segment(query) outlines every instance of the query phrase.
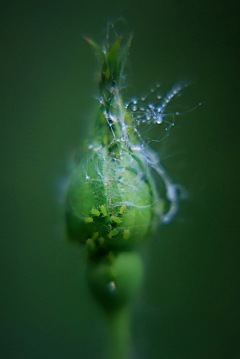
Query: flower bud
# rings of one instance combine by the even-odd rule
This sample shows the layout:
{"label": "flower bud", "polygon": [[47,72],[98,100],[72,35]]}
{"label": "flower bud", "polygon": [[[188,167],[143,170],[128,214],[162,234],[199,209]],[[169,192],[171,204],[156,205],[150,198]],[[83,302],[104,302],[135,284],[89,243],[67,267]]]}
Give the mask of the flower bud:
{"label": "flower bud", "polygon": [[102,68],[99,78],[100,96],[100,107],[96,119],[90,146],[81,161],[74,166],[67,195],[66,212],[67,230],[69,237],[82,243],[87,242],[89,250],[92,255],[97,252],[107,252],[113,248],[122,249],[132,247],[136,244],[142,242],[146,237],[153,225],[155,217],[155,205],[157,201],[156,188],[147,162],[137,152],[132,149],[133,145],[139,144],[134,133],[131,115],[126,112],[121,96],[122,70],[131,40],[131,36],[122,51],[120,51],[120,43],[122,39],[118,38],[115,43],[104,52],[96,44],[89,40],[88,41],[92,46],[100,59]]}
{"label": "flower bud", "polygon": [[143,266],[139,255],[135,252],[120,252],[115,256],[111,253],[106,257],[105,257],[98,262],[92,261],[88,261],[87,274],[87,280],[90,290],[95,298],[107,312],[114,311],[120,309],[128,303],[137,291],[142,281],[143,275]]}

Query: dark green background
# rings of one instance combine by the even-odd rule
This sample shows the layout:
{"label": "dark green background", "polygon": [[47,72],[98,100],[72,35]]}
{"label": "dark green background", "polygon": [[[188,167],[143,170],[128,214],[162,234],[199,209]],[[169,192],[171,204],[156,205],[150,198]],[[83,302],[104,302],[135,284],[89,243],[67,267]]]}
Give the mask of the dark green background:
{"label": "dark green background", "polygon": [[1,313],[0,322],[1,358],[70,358],[104,358],[106,339],[102,318],[86,289],[84,273],[85,263],[84,252],[77,247],[65,245],[63,207],[60,193],[60,185],[67,173],[67,164],[73,150],[86,137],[95,103],[92,97],[96,92],[94,81],[97,63],[88,44],[83,39],[84,35],[99,41],[104,38],[106,23],[124,15],[135,36],[130,53],[129,80],[131,93],[139,95],[160,79],[166,89],[180,80],[192,80],[193,84],[184,92],[180,103],[190,108],[202,100],[202,106],[180,118],[174,131],[158,148],[165,166],[175,181],[181,183],[188,192],[188,199],[182,202],[177,217],[170,225],[160,228],[158,233],[142,251],[146,265],[145,285],[134,309],[133,328],[136,357],[140,359],[240,359],[240,299],[239,282],[240,278],[239,209],[239,94],[239,15],[236,4],[230,1],[134,1],[114,3],[110,1],[10,1],[1,6],[1,131],[1,227]]}

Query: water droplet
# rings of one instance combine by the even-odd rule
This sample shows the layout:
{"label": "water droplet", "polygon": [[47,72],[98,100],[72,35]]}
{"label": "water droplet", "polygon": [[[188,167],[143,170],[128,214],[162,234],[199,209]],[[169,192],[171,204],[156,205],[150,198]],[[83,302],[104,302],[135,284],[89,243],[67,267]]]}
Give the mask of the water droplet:
{"label": "water droplet", "polygon": [[161,124],[163,121],[163,120],[162,116],[158,115],[157,114],[156,122],[157,124]]}
{"label": "water droplet", "polygon": [[131,100],[133,104],[137,104],[138,102],[139,101],[135,98],[134,98]]}

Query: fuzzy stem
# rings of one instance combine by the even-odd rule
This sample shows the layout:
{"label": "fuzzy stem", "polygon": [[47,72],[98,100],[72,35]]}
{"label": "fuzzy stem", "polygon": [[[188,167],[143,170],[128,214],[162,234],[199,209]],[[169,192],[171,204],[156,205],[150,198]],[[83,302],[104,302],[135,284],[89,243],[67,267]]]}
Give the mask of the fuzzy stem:
{"label": "fuzzy stem", "polygon": [[130,311],[128,306],[118,311],[107,314],[107,319],[109,340],[108,359],[131,359],[130,354],[130,344],[131,340],[130,329]]}

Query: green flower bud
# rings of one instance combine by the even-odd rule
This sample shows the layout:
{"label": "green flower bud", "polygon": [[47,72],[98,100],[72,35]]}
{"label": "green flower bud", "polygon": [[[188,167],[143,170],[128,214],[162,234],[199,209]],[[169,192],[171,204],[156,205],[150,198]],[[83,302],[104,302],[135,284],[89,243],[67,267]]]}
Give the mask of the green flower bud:
{"label": "green flower bud", "polygon": [[[132,149],[133,144],[139,144],[135,134],[132,130],[133,126],[131,115],[126,112],[120,93],[122,77],[122,70],[131,40],[131,36],[122,51],[120,51],[121,37],[104,52],[96,44],[89,40],[88,41],[93,47],[101,62],[102,67],[99,80],[100,92],[100,105],[91,139],[91,144],[80,162],[76,163],[73,169],[68,190],[66,204],[66,213],[67,229],[69,237],[82,243],[90,240],[91,255],[98,251],[108,251],[113,248],[120,249],[133,246],[143,241],[153,226],[156,215],[156,207],[157,197],[155,185],[151,175],[150,167],[142,157]],[[95,232],[99,234],[95,239]]]}
{"label": "green flower bud", "polygon": [[87,280],[91,293],[92,291],[93,296],[98,302],[108,313],[114,311],[118,310],[127,305],[138,289],[142,281],[143,275],[143,266],[139,255],[134,252],[121,252],[115,256],[111,253],[107,256],[97,262],[93,261],[88,261],[87,274]]}
{"label": "green flower bud", "polygon": [[[81,160],[75,163],[71,176],[66,199],[66,213],[67,231],[70,238],[81,243],[88,241],[88,246],[91,256],[100,253],[106,253],[110,250],[115,249],[122,250],[131,248],[144,240],[159,218],[165,223],[169,223],[177,212],[178,206],[178,199],[177,188],[162,166],[156,153],[145,145],[136,127],[136,123],[140,121],[147,122],[150,118],[157,124],[161,124],[165,115],[164,110],[173,97],[181,90],[180,86],[172,89],[163,99],[161,106],[150,105],[144,114],[139,106],[139,112],[136,116],[136,101],[132,100],[133,113],[127,110],[128,105],[124,105],[121,95],[122,91],[122,72],[132,37],[131,36],[121,50],[122,38],[117,38],[114,44],[107,47],[103,50],[91,40],[87,40],[91,45],[96,53],[101,64],[101,71],[99,77],[100,103],[91,137],[89,146]],[[165,188],[163,192],[163,198],[159,198],[151,172],[152,168],[159,175]],[[166,131],[174,124],[167,122]]]}

